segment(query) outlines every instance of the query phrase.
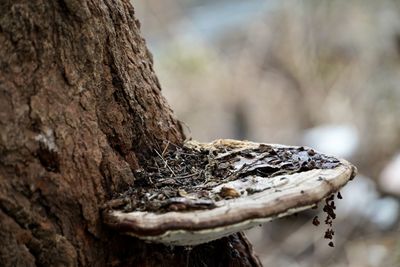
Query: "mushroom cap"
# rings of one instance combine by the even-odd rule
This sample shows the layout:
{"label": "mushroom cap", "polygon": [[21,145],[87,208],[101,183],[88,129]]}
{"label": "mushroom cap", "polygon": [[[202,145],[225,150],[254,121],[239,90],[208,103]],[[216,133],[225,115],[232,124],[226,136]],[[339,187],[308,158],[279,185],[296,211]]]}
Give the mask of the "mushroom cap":
{"label": "mushroom cap", "polygon": [[[336,192],[355,176],[356,168],[348,162],[342,159],[334,159],[335,164],[331,164],[328,168],[315,168],[303,171],[286,172],[270,177],[264,177],[253,171],[247,176],[241,176],[234,179],[226,179],[222,183],[218,183],[209,190],[210,195],[215,196],[215,204],[212,208],[178,211],[166,211],[162,212],[146,211],[135,211],[127,212],[111,209],[105,210],[103,214],[105,224],[123,233],[134,236],[147,241],[175,245],[195,245],[208,242],[252,227],[271,220],[296,213],[303,210],[309,209],[325,198]],[[217,150],[221,152],[221,147],[227,149],[225,153],[211,153],[216,160],[234,154],[238,157],[232,164],[231,169],[240,170],[249,165],[266,167],[265,159],[256,157],[251,159],[241,158],[239,151],[260,150],[259,147],[286,150],[300,148],[273,144],[263,144],[250,142],[223,139],[208,143],[200,143],[193,141],[186,142],[183,146],[195,150],[204,149],[210,151]],[[310,151],[314,154],[321,155],[314,151],[307,148],[301,148],[305,151]]]}

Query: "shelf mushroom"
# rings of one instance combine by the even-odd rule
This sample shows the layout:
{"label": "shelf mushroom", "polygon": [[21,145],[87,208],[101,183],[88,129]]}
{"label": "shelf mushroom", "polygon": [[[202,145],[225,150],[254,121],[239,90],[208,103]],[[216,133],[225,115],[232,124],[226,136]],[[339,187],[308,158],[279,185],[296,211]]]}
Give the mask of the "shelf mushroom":
{"label": "shelf mushroom", "polygon": [[135,187],[129,189],[110,202],[103,214],[103,219],[106,224],[117,231],[148,241],[173,245],[185,246],[202,244],[252,227],[271,220],[292,214],[312,207],[322,200],[336,192],[355,176],[356,168],[347,161],[324,155],[309,148],[257,143],[252,142],[223,139],[208,143],[199,143],[195,141],[188,141],[181,147],[175,146],[157,155],[145,170],[141,170],[136,173]]}

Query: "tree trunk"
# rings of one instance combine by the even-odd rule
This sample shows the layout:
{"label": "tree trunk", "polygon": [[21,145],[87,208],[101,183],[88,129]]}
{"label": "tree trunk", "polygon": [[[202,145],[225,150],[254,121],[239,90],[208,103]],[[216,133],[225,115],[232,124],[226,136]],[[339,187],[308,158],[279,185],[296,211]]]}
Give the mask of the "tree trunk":
{"label": "tree trunk", "polygon": [[115,194],[135,184],[133,171],[146,163],[146,158],[151,157],[155,149],[161,151],[166,142],[180,144],[184,138],[180,124],[174,117],[161,93],[160,85],[154,73],[151,56],[139,34],[139,23],[134,17],[134,11],[128,0],[101,0],[97,1],[69,0],[48,1],[38,0],[0,0],[0,238],[0,266],[179,266],[183,265],[216,266],[250,266],[259,264],[251,253],[251,248],[240,234],[197,247],[190,251],[158,245],[147,244],[135,238],[120,235],[104,227],[101,220],[101,206]]}

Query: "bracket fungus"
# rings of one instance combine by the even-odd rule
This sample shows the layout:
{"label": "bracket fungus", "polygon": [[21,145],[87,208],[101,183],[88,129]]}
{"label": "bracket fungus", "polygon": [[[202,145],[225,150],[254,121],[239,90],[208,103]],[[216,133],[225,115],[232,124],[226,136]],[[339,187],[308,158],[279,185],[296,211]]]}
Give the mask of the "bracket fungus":
{"label": "bracket fungus", "polygon": [[152,160],[145,169],[136,172],[135,186],[120,194],[113,200],[109,202],[103,214],[103,219],[106,224],[120,232],[148,241],[173,245],[195,245],[208,242],[252,227],[271,220],[292,214],[312,207],[325,198],[336,192],[355,176],[356,168],[347,161],[324,155],[308,148],[222,139],[209,143],[199,143],[195,141],[188,141],[181,147],[176,147],[165,151]]}

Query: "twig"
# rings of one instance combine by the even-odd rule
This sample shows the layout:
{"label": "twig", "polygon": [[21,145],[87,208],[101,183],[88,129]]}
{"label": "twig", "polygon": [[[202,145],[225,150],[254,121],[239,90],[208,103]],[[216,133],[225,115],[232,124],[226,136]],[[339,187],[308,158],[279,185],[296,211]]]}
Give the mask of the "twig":
{"label": "twig", "polygon": [[188,178],[199,174],[201,172],[196,172],[198,173],[192,173],[180,176],[176,176],[173,178],[177,179]]}
{"label": "twig", "polygon": [[167,144],[164,149],[161,155],[164,156],[164,155],[168,148],[170,143],[171,142],[167,141]]}
{"label": "twig", "polygon": [[174,176],[175,177],[176,175],[172,169],[170,168],[168,164],[160,153],[155,149],[155,151],[157,154],[162,160],[165,164],[165,165],[171,172]]}

